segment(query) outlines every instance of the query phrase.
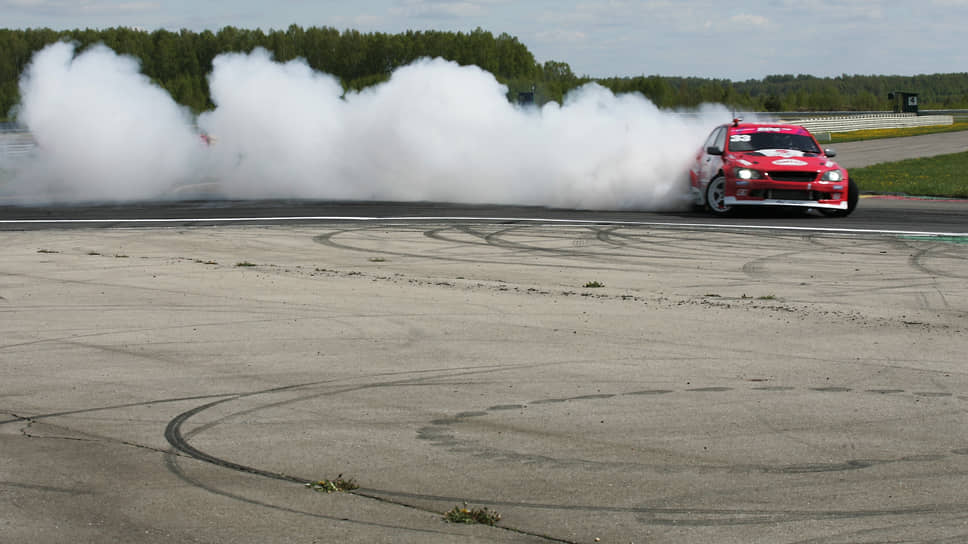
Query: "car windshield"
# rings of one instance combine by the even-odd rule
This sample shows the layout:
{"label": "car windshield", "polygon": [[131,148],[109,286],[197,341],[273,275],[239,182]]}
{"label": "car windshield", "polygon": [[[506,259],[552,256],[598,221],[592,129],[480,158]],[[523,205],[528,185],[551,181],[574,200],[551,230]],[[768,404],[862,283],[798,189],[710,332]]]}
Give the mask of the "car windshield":
{"label": "car windshield", "polygon": [[800,151],[806,153],[820,153],[820,150],[813,139],[808,136],[778,132],[759,132],[750,134],[734,134],[730,135],[729,151],[753,151],[769,149],[780,149]]}

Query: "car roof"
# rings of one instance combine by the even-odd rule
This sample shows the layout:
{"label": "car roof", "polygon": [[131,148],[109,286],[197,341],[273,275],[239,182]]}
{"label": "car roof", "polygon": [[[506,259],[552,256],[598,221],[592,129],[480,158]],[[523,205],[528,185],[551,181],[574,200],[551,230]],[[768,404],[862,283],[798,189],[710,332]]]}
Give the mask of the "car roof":
{"label": "car roof", "polygon": [[730,129],[729,133],[738,133],[740,134],[762,132],[781,132],[800,135],[810,135],[809,131],[803,127],[799,125],[779,123],[730,123],[725,125]]}

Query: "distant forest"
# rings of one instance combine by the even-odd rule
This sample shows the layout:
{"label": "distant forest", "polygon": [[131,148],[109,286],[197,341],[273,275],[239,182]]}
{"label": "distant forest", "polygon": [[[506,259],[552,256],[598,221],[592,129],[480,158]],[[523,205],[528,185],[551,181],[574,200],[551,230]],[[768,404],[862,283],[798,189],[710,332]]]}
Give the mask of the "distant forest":
{"label": "distant forest", "polygon": [[80,50],[101,42],[118,53],[140,58],[142,72],[168,91],[175,100],[198,113],[212,108],[206,77],[216,56],[228,52],[248,52],[259,46],[269,50],[278,62],[303,57],[313,69],[337,76],[346,90],[357,90],[387,80],[394,69],[422,57],[441,57],[465,65],[476,65],[490,72],[509,89],[508,100],[517,100],[522,92],[533,92],[535,102],[560,101],[569,90],[594,80],[618,93],[640,92],[662,108],[693,107],[705,102],[722,103],[741,111],[864,111],[892,109],[887,93],[896,90],[919,92],[921,109],[968,108],[968,72],[911,76],[845,75],[827,79],[808,75],[772,75],[760,80],[735,81],[694,77],[636,76],[596,79],[574,74],[568,63],[557,61],[537,62],[527,47],[509,34],[496,35],[480,29],[471,32],[411,31],[399,34],[367,33],[323,27],[302,28],[294,24],[285,30],[264,31],[225,27],[217,32],[170,31],[158,30],[150,32],[129,28],[113,28],[101,30],[0,29],[0,118],[4,118],[19,101],[18,79],[35,52],[56,41],[77,42]]}

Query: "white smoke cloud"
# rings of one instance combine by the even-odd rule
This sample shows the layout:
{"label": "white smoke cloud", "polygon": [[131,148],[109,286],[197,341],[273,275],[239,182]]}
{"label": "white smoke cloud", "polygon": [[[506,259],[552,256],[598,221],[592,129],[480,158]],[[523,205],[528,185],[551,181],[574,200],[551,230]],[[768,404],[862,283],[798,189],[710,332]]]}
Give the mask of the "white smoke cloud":
{"label": "white smoke cloud", "polygon": [[138,72],[137,62],[99,46],[75,56],[72,46],[58,43],[38,53],[20,82],[23,99],[19,116],[41,145],[35,166],[21,176],[47,191],[49,199],[120,200],[176,197],[193,185],[229,198],[299,198],[521,204],[598,209],[668,209],[681,206],[687,167],[711,127],[730,118],[727,109],[717,105],[686,115],[661,110],[639,95],[617,95],[593,83],[571,93],[561,106],[552,102],[542,108],[513,106],[506,98],[507,89],[488,72],[439,59],[424,59],[397,70],[387,83],[345,96],[337,78],[313,71],[302,59],[278,64],[266,50],[217,56],[209,82],[215,109],[197,118],[199,129],[218,138],[214,146],[202,147],[185,110]]}
{"label": "white smoke cloud", "polygon": [[140,73],[140,65],[133,58],[119,56],[105,46],[96,46],[75,57],[73,45],[56,42],[35,55],[20,81],[21,101],[17,119],[27,126],[37,143],[36,158],[21,174],[18,185],[33,195],[43,195],[56,200],[131,200],[157,197],[175,182],[191,178],[198,148],[191,124],[190,112],[176,103],[166,92]]}

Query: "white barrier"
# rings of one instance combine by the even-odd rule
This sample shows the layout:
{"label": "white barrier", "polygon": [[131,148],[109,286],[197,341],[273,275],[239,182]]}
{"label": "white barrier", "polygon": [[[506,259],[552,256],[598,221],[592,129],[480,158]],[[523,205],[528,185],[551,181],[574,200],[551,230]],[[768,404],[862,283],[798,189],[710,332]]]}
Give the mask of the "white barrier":
{"label": "white barrier", "polygon": [[29,155],[36,146],[35,142],[29,133],[21,131],[13,131],[9,132],[0,132],[0,164],[4,163],[16,158]]}
{"label": "white barrier", "polygon": [[952,115],[919,115],[912,113],[904,114],[874,114],[831,116],[784,120],[784,122],[800,125],[814,133],[833,133],[872,129],[906,128],[924,126],[951,125],[954,121]]}

